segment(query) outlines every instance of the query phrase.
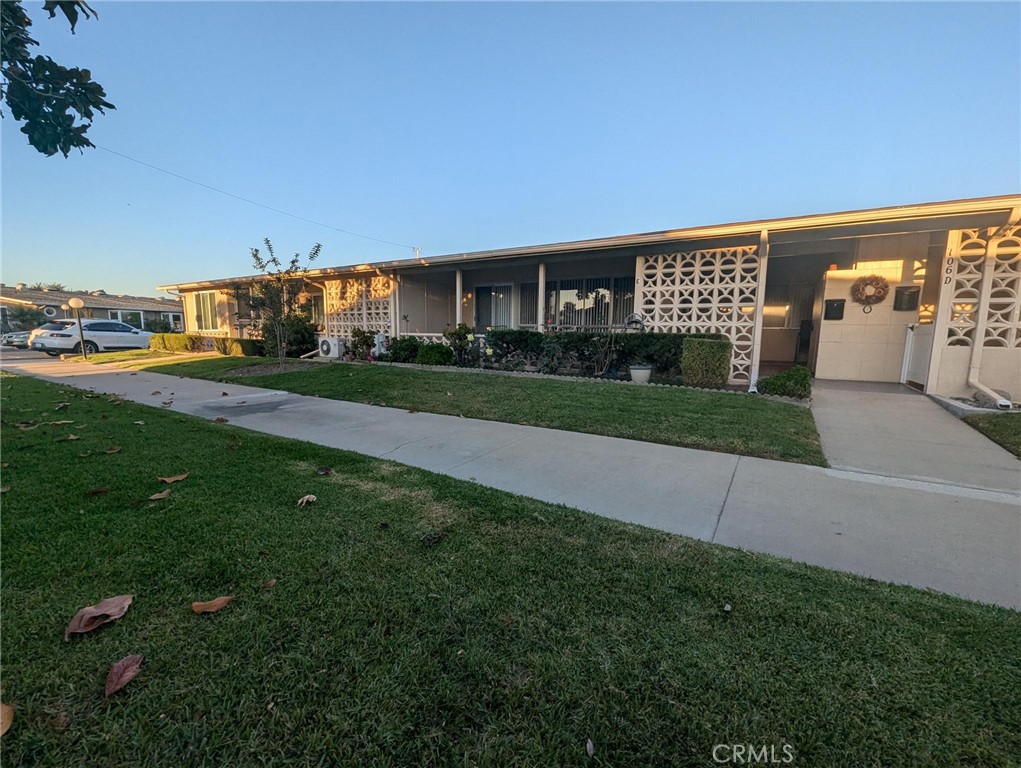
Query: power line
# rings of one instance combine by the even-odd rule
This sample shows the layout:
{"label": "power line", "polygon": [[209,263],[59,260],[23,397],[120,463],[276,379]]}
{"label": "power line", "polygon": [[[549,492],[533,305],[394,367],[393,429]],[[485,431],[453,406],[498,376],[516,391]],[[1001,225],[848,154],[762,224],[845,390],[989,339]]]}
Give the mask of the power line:
{"label": "power line", "polygon": [[262,208],[315,225],[360,238],[410,249],[417,250],[415,246],[398,243],[358,233],[313,220],[263,204],[195,180],[174,172],[156,166],[149,163],[99,145],[94,145],[96,148],[160,172],[207,189]]}

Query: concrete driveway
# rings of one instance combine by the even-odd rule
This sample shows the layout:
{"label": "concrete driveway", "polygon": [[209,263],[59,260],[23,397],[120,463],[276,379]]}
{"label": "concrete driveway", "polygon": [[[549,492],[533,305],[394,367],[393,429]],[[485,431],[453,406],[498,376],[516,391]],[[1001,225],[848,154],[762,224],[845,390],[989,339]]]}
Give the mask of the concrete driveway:
{"label": "concrete driveway", "polygon": [[818,380],[813,383],[812,409],[820,435],[824,454],[832,467],[871,474],[989,490],[1017,493],[1021,490],[1021,462],[1006,450],[961,421],[924,395],[901,384]]}
{"label": "concrete driveway", "polygon": [[225,417],[235,426],[384,458],[608,517],[709,541],[1021,609],[1021,515],[1017,491],[983,489],[939,477],[926,481],[855,469],[829,469],[604,437],[335,401],[243,386],[50,360],[4,355],[3,370],[119,396],[153,407],[172,399],[170,409],[210,419]]}

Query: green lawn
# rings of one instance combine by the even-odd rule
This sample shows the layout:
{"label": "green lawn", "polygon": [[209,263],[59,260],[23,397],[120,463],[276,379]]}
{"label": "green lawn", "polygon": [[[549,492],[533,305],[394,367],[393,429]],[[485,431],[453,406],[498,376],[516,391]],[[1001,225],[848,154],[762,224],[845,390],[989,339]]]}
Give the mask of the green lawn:
{"label": "green lawn", "polygon": [[964,421],[1021,459],[1021,413],[1007,413],[1005,414],[975,415],[966,417]]}
{"label": "green lawn", "polygon": [[[4,765],[214,765],[705,766],[716,744],[792,745],[797,766],[1008,766],[1021,754],[1021,614],[654,532],[383,461],[255,433],[33,380],[0,378],[3,431],[2,562],[3,700],[17,708],[13,728],[2,738]],[[136,597],[125,618],[66,643],[62,630],[79,608],[125,592]],[[101,695],[109,665],[130,653],[146,657],[140,675],[107,701]],[[196,617],[189,604],[229,593],[237,598],[219,614]],[[163,501],[147,501],[163,476],[191,472]],[[311,492],[319,501],[299,508],[296,499]]]}
{"label": "green lawn", "polygon": [[[436,413],[604,435],[678,446],[826,466],[813,417],[808,408],[745,395],[680,389],[490,375],[465,372],[433,371],[377,365],[353,365],[310,363],[297,372],[274,372],[275,362],[265,362],[266,375],[245,376],[244,383],[310,395]],[[146,366],[150,371],[229,381],[233,368],[252,364],[252,360],[234,358]]]}

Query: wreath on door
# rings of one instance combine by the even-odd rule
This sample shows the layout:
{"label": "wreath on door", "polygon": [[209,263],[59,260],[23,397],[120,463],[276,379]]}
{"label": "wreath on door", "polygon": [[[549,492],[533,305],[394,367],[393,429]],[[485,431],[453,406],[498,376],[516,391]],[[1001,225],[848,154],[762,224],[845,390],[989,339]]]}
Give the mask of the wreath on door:
{"label": "wreath on door", "polygon": [[857,279],[851,286],[850,294],[853,301],[867,307],[880,303],[888,296],[890,288],[887,279],[878,275],[869,275]]}

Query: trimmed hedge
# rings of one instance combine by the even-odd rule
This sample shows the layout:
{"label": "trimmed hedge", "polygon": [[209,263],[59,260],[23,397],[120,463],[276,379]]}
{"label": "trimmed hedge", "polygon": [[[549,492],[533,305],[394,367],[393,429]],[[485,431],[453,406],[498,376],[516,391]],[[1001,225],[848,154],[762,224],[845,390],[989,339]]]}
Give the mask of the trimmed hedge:
{"label": "trimmed hedge", "polygon": [[398,337],[391,340],[387,355],[387,359],[391,362],[404,363],[415,363],[422,343],[417,337],[410,336],[408,337]]}
{"label": "trimmed hedge", "polygon": [[729,380],[732,351],[732,345],[729,339],[688,338],[683,345],[681,360],[681,378],[685,385],[699,387],[724,387]]}
{"label": "trimmed hedge", "polygon": [[811,398],[811,384],[812,374],[811,370],[804,366],[795,366],[789,369],[759,380],[756,385],[759,393],[804,399]]}
{"label": "trimmed hedge", "polygon": [[264,344],[262,340],[258,339],[247,339],[227,337],[213,337],[213,347],[216,352],[222,355],[229,356],[256,357],[264,356]]}
{"label": "trimmed hedge", "polygon": [[455,362],[455,353],[452,348],[441,343],[433,343],[427,342],[420,345],[416,357],[415,362],[422,365],[441,365],[452,366]]}
{"label": "trimmed hedge", "polygon": [[176,352],[202,352],[207,350],[207,337],[194,334],[165,333],[161,334],[153,334],[150,338],[149,349]]}

